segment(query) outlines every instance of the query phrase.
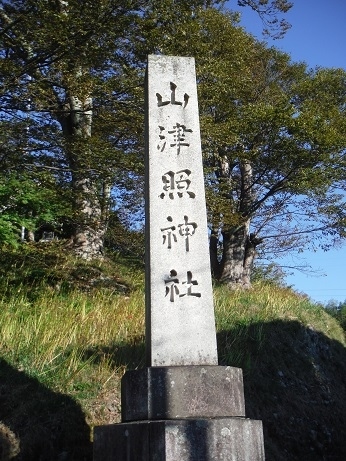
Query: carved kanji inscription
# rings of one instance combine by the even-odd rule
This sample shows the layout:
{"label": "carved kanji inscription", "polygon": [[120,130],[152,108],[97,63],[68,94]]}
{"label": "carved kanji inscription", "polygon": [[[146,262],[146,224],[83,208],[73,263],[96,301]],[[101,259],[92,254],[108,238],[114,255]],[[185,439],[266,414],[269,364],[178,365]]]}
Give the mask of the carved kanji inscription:
{"label": "carved kanji inscription", "polygon": [[192,172],[188,169],[184,169],[177,172],[169,171],[165,173],[162,177],[163,187],[162,185],[163,192],[158,196],[162,199],[167,197],[172,200],[177,197],[181,198],[186,193],[190,198],[195,199],[195,193],[190,190],[191,181],[189,178]]}
{"label": "carved kanji inscription", "polygon": [[171,94],[170,100],[163,101],[163,97],[160,93],[156,93],[158,107],[166,106],[170,104],[183,106],[184,109],[187,105],[189,100],[189,96],[186,92],[183,97],[184,101],[184,102],[176,100],[176,91],[177,85],[176,85],[172,82],[170,82],[170,86]]}
{"label": "carved kanji inscription", "polygon": [[177,298],[181,298],[187,296],[201,297],[201,292],[194,291],[194,287],[198,285],[198,281],[193,279],[192,271],[186,271],[186,278],[181,279],[179,278],[176,270],[172,269],[170,272],[170,276],[164,280],[166,286],[165,289],[165,297],[169,296],[170,302],[176,302]]}

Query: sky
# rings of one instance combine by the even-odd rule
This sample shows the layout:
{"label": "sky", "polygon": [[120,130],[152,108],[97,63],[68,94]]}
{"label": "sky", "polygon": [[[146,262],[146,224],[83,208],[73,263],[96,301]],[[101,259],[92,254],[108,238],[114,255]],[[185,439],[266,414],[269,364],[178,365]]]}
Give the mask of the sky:
{"label": "sky", "polygon": [[[346,19],[346,0],[291,0],[293,7],[284,17],[292,26],[281,40],[267,40],[270,46],[274,46],[291,55],[292,61],[304,61],[310,67],[334,67],[346,69],[345,23]],[[346,300],[345,268],[346,262],[346,241],[344,246],[326,252],[322,251],[312,252],[307,251],[300,255],[300,260],[287,258],[285,264],[289,266],[300,264],[305,261],[315,271],[309,274],[303,274],[297,271],[286,277],[286,283],[299,292],[307,294],[313,301],[325,303],[331,300],[339,302]],[[259,17],[248,7],[241,8],[236,6],[236,0],[227,2],[230,9],[240,11],[242,15],[240,25],[261,40],[265,40],[262,34],[262,23]]]}

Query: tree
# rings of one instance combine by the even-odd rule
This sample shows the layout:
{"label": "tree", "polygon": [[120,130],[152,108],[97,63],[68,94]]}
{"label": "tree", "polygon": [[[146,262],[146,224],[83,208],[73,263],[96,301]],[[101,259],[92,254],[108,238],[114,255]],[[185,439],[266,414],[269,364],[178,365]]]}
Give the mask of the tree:
{"label": "tree", "polygon": [[35,177],[31,177],[27,172],[22,173],[13,173],[7,177],[1,175],[0,180],[0,243],[17,245],[19,240],[18,237],[21,232],[21,228],[25,228],[33,241],[34,237],[34,232],[41,224],[48,223],[55,223],[56,228],[60,227],[59,218],[65,215],[68,206],[63,201],[61,196],[56,188],[50,183],[52,178],[46,174],[35,175]]}
{"label": "tree", "polygon": [[[102,252],[102,243],[107,217],[107,204],[115,162],[109,156],[118,157],[118,145],[123,141],[124,123],[123,108],[130,99],[124,80],[131,72],[126,70],[126,33],[132,26],[136,27],[136,15],[133,8],[141,8],[141,2],[119,2],[41,1],[1,2],[0,16],[3,28],[2,66],[4,78],[2,84],[2,117],[8,123],[20,118],[25,121],[28,131],[26,153],[18,167],[28,168],[28,164],[38,172],[43,168],[55,175],[64,176],[65,183],[69,183],[72,191],[72,202],[74,229],[74,247],[77,254],[85,258],[100,256]],[[120,119],[112,132],[105,133],[99,126],[103,123],[109,125],[111,112],[114,119],[117,114]],[[109,89],[109,94],[106,101],[101,101],[102,96]],[[111,161],[106,171],[106,160]]]}
{"label": "tree", "polygon": [[293,64],[287,55],[273,48],[269,49],[236,31],[230,19],[215,12],[208,12],[204,24],[205,30],[204,39],[198,43],[201,54],[196,50],[203,147],[206,165],[211,229],[210,245],[212,266],[215,276],[232,287],[249,287],[254,260],[261,247],[268,257],[268,250],[276,256],[288,251],[299,251],[306,246],[327,248],[345,236],[345,202],[343,194],[345,178],[345,158],[346,138],[345,133],[346,73],[339,69],[322,69],[308,70],[305,64]]}
{"label": "tree", "polygon": [[64,216],[69,216],[70,210],[68,193],[63,181],[59,181],[59,177],[51,174],[49,170],[45,169],[36,170],[32,166],[29,146],[27,126],[25,122],[19,121],[4,122],[0,123],[0,162],[1,166],[0,177],[0,242],[8,244],[17,245],[25,227],[28,240],[34,240],[34,233],[38,226],[48,222],[59,224]]}
{"label": "tree", "polygon": [[76,254],[84,258],[102,257],[103,240],[107,226],[110,192],[119,174],[123,177],[124,168],[134,175],[141,171],[142,158],[143,96],[144,65],[147,53],[155,50],[157,22],[158,16],[162,24],[188,20],[193,21],[191,10],[206,7],[203,1],[183,1],[178,4],[172,1],[114,0],[81,1],[77,0],[21,0],[13,1],[1,0],[0,5],[0,19],[3,32],[0,64],[2,73],[1,88],[1,98],[2,120],[8,124],[20,119],[26,124],[27,138],[26,152],[30,152],[16,167],[45,169],[69,184],[71,189],[74,250]]}
{"label": "tree", "polygon": [[[175,36],[175,44],[184,39],[179,33],[198,26],[198,17],[202,12],[224,2],[220,1],[189,0],[178,2],[171,0],[124,0],[120,1],[110,0],[82,1],[78,0],[0,0],[0,23],[2,27],[0,57],[1,80],[0,85],[1,120],[11,124],[20,119],[26,124],[26,153],[31,152],[15,165],[37,171],[47,169],[57,181],[63,181],[71,190],[74,251],[84,259],[102,256],[103,240],[107,226],[110,192],[120,175],[123,181],[125,169],[133,176],[141,173],[142,158],[143,94],[144,65],[147,54],[165,49],[170,37]],[[285,12],[287,1],[259,1],[242,2],[258,10],[261,15],[267,12]]]}
{"label": "tree", "polygon": [[331,315],[337,319],[344,330],[346,330],[346,301],[340,302],[338,302],[334,300],[329,300],[325,306],[326,311]]}
{"label": "tree", "polygon": [[308,69],[304,63],[292,63],[289,56],[258,42],[236,25],[236,15],[221,13],[211,9],[203,12],[190,30],[180,29],[178,33],[169,36],[168,53],[175,47],[182,55],[190,53],[196,57],[202,141],[205,163],[206,183],[211,237],[210,242],[211,259],[214,276],[232,287],[251,287],[251,274],[255,258],[265,255],[267,259],[276,259],[288,252],[298,252],[307,247],[327,249],[345,236],[345,203],[343,194],[345,177],[345,149],[346,145],[345,126],[345,72],[339,69]]}

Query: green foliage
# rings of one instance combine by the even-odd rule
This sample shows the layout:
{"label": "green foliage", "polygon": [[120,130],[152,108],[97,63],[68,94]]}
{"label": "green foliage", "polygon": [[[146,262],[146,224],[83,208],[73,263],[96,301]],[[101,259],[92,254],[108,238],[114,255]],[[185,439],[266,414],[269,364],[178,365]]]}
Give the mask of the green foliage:
{"label": "green foliage", "polygon": [[273,48],[269,49],[253,40],[233,25],[231,18],[212,10],[201,15],[200,22],[205,34],[191,45],[196,59],[203,149],[206,168],[206,182],[210,223],[215,233],[223,237],[219,243],[223,243],[226,233],[235,239],[241,225],[248,234],[238,242],[238,254],[245,254],[244,242],[255,244],[258,255],[264,254],[267,259],[280,257],[283,252],[299,251],[307,247],[314,249],[320,246],[326,249],[344,238],[346,207],[343,193],[345,177],[345,89],[346,73],[340,69],[320,69],[310,70],[302,63],[292,63],[289,56]]}
{"label": "green foliage", "polygon": [[266,284],[283,287],[286,286],[285,279],[285,274],[282,269],[278,264],[272,263],[271,264],[260,266],[262,265],[254,265],[251,275],[251,281],[254,283],[261,283]]}
{"label": "green foliage", "polygon": [[41,223],[58,223],[61,216],[66,216],[69,212],[69,206],[62,198],[61,190],[57,189],[50,175],[44,174],[31,175],[25,172],[13,172],[6,176],[0,175],[0,244],[6,244],[17,245],[20,239],[21,227],[24,227],[30,231],[36,230]]}
{"label": "green foliage", "polygon": [[[28,168],[36,175],[44,169],[62,186],[69,191],[75,235],[80,232],[85,240],[105,236],[110,200],[109,192],[112,187],[130,189],[133,183],[132,178],[143,173],[143,130],[144,96],[143,85],[146,54],[157,51],[158,41],[162,38],[156,34],[164,28],[167,41],[169,32],[194,22],[191,11],[198,11],[215,3],[195,0],[179,2],[167,1],[86,1],[52,2],[21,0],[14,2],[1,1],[0,22],[5,32],[0,50],[0,66],[1,74],[0,97],[2,110],[0,118],[4,131],[4,161],[10,155],[13,169]],[[11,127],[10,131],[5,131],[5,125]]]}
{"label": "green foliage", "polygon": [[[328,247],[344,237],[345,205],[340,191],[344,186],[345,168],[344,159],[345,133],[344,100],[345,73],[340,70],[317,69],[310,72],[305,65],[292,63],[287,55],[258,43],[237,25],[238,15],[224,9],[224,2],[195,0],[175,1],[86,1],[52,2],[20,0],[14,2],[1,1],[0,22],[6,32],[0,49],[1,157],[4,175],[0,200],[1,241],[15,243],[17,228],[23,224],[30,230],[43,221],[56,221],[66,216],[73,225],[73,231],[102,240],[106,233],[110,207],[129,209],[128,216],[135,220],[143,198],[142,178],[144,167],[144,93],[143,89],[145,62],[148,53],[195,56],[196,65],[210,225],[219,235],[233,232],[239,225],[249,229],[259,247],[257,253],[278,258],[282,251],[302,250],[306,245]],[[251,1],[238,2],[242,6],[251,7],[274,27],[286,28],[274,18],[291,7],[288,1]],[[8,202],[13,179],[23,182],[16,203]],[[117,240],[111,228],[106,242]],[[112,204],[110,190],[113,197],[122,195],[118,203]],[[127,219],[130,228],[136,227]]]}
{"label": "green foliage", "polygon": [[31,301],[44,296],[47,290],[56,291],[64,295],[76,290],[87,293],[92,293],[98,290],[105,290],[108,294],[115,293],[126,293],[137,288],[142,285],[143,277],[141,271],[142,267],[141,262],[131,256],[123,256],[119,253],[110,255],[113,259],[107,258],[104,262],[100,261],[94,262],[85,262],[72,257],[69,250],[70,241],[56,240],[48,242],[29,243],[14,247],[5,244],[1,249],[2,263],[0,269],[0,287],[1,293],[5,297],[24,292]]}
{"label": "green foliage", "polygon": [[344,330],[346,331],[346,301],[342,302],[337,302],[332,300],[327,303],[325,307],[326,311],[327,312],[335,318],[336,318]]}

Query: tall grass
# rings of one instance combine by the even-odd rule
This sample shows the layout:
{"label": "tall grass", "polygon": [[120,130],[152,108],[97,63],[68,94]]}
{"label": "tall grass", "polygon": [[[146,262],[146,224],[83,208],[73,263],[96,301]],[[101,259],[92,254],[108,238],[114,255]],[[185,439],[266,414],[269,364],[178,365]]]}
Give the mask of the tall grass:
{"label": "tall grass", "polygon": [[[0,300],[0,356],[17,369],[36,378],[53,391],[66,393],[75,398],[86,408],[104,389],[115,389],[118,393],[120,380],[126,369],[145,366],[144,359],[144,294],[143,271],[135,269],[125,261],[118,259],[115,263],[99,269],[104,280],[106,273],[116,274],[121,286],[130,287],[125,293],[111,287],[88,290],[80,287],[65,289],[64,285],[57,283],[53,265],[50,266],[50,280],[54,280],[55,286],[45,279],[29,285],[31,265],[22,277],[26,282],[19,281],[15,271],[2,279],[2,296]],[[215,315],[218,334],[220,364],[250,367],[251,356],[248,346],[254,345],[259,348],[264,341],[264,325],[277,320],[298,321],[346,345],[344,332],[336,320],[327,314],[325,310],[289,289],[257,284],[252,290],[231,292],[224,286],[214,286]],[[66,274],[78,271],[90,274],[90,266],[86,272],[65,260],[63,267]],[[35,260],[35,270],[38,270],[39,261]],[[61,271],[58,260],[57,271]]]}
{"label": "tall grass", "polygon": [[95,398],[106,387],[118,389],[120,379],[127,367],[143,365],[144,349],[144,309],[143,272],[130,261],[117,257],[117,262],[84,263],[71,259],[58,247],[28,247],[17,253],[14,249],[5,254],[1,268],[0,289],[0,357],[16,369],[36,379],[55,392],[66,393],[87,404],[89,399]]}
{"label": "tall grass", "polygon": [[[0,301],[0,329],[1,333],[0,348],[3,357],[20,369],[36,377],[54,389],[64,392],[68,391],[73,383],[82,381],[87,377],[88,381],[98,381],[101,386],[114,374],[114,366],[121,373],[129,366],[143,366],[144,308],[144,287],[135,289],[129,296],[101,290],[91,293],[77,292],[61,293],[45,289],[33,301],[23,293],[15,294]],[[228,332],[227,342],[220,354],[223,361],[236,364],[243,361],[244,348],[242,346],[249,336],[261,345],[263,325],[274,320],[296,320],[307,326],[311,324],[314,329],[331,335],[340,342],[344,341],[342,330],[334,319],[318,306],[286,289],[258,285],[252,290],[231,293],[226,287],[215,287],[215,309],[217,329],[219,334]]]}
{"label": "tall grass", "polygon": [[[217,323],[220,329],[225,328],[237,322],[244,322],[247,324],[257,322],[265,323],[280,319],[283,320],[296,320],[307,326],[312,321],[315,329],[324,332],[330,328],[334,328],[337,325],[333,319],[321,306],[311,302],[307,296],[298,294],[294,292],[289,288],[284,288],[263,283],[257,283],[251,290],[230,292],[228,288],[224,286],[215,287],[214,291],[215,295],[214,299]],[[342,340],[341,329],[337,326],[335,333]]]}
{"label": "tall grass", "polygon": [[[67,296],[49,292],[43,293],[30,303],[24,296],[10,298],[0,303],[1,315],[0,314],[1,350],[2,356],[18,367],[60,391],[66,391],[72,382],[87,371],[90,379],[107,379],[107,373],[113,373],[108,355],[115,355],[122,345],[135,343],[144,335],[144,304],[142,291],[137,290],[130,297],[104,292],[89,294],[73,292]],[[120,366],[125,367],[127,358],[118,356],[113,361],[118,361]],[[100,376],[101,364],[105,368]],[[107,350],[108,354],[101,352]]]}
{"label": "tall grass", "polygon": [[322,333],[328,337],[346,345],[345,333],[340,324],[320,306],[310,301],[308,297],[295,293],[289,288],[285,288],[258,282],[251,290],[230,292],[226,286],[215,286],[214,291],[214,298],[216,322],[219,338],[219,356],[220,362],[228,365],[250,367],[251,344],[255,344],[259,350],[266,339],[263,332],[265,326],[277,321],[298,322],[306,327]]}

